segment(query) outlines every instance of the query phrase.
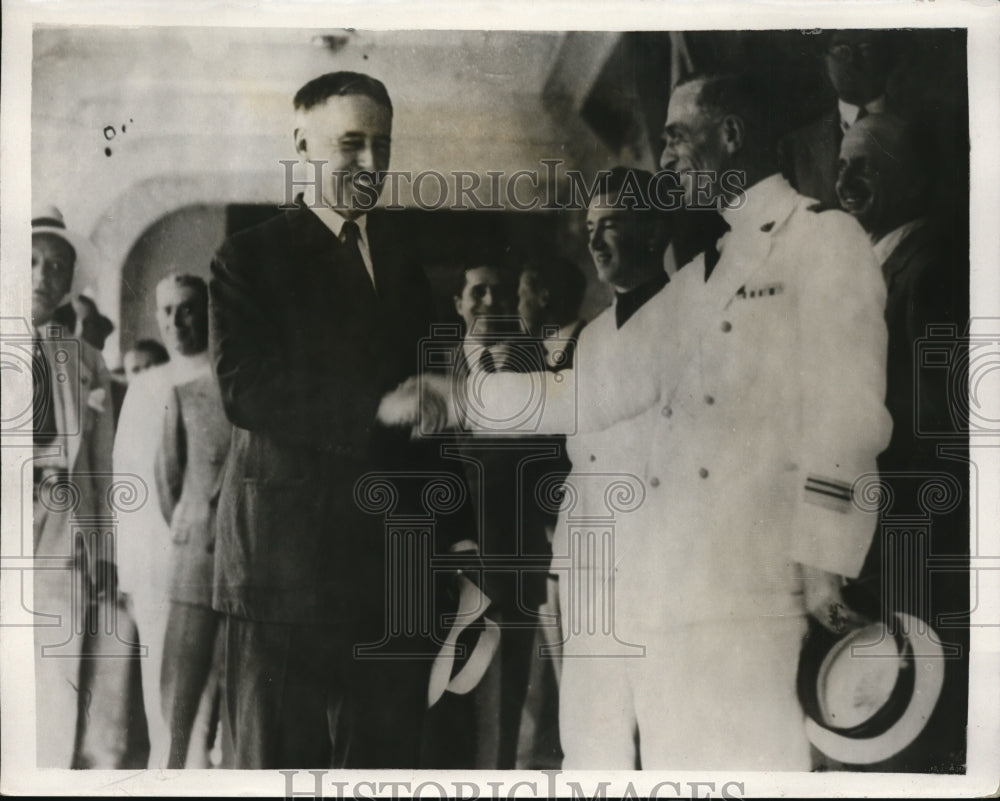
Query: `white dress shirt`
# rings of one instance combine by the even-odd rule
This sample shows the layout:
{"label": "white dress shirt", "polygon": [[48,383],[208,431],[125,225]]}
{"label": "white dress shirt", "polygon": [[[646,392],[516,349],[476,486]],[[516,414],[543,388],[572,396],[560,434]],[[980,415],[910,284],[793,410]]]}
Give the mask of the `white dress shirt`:
{"label": "white dress shirt", "polygon": [[880,267],[888,258],[895,249],[910,233],[921,226],[924,222],[921,218],[917,218],[901,225],[884,236],[873,244],[873,249]]}
{"label": "white dress shirt", "polygon": [[[862,106],[860,106],[848,103],[842,100],[838,100],[838,105],[842,130],[845,132],[856,122]],[[885,95],[883,95],[863,105],[867,114],[883,113],[886,108],[886,100]]]}

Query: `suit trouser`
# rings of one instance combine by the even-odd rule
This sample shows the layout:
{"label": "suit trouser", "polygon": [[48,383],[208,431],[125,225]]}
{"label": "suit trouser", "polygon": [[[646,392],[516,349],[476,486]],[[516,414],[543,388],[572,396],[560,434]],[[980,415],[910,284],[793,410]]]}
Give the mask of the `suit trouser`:
{"label": "suit trouser", "polygon": [[161,680],[163,714],[170,724],[171,743],[168,768],[209,768],[208,755],[214,734],[223,651],[222,617],[210,607],[172,601],[165,635]]}
{"label": "suit trouser", "polygon": [[523,708],[527,694],[537,627],[535,618],[529,617],[523,613],[507,611],[496,615],[501,631],[499,650],[476,692],[476,710],[478,737],[476,769],[515,769],[517,752]]}
{"label": "suit trouser", "polygon": [[599,655],[602,637],[588,644],[572,637],[567,643],[560,697],[560,736],[565,756],[563,769],[779,770],[808,771],[812,765],[802,714],[796,693],[796,672],[806,620],[799,615],[697,623],[641,632],[633,625],[616,631],[625,641],[646,646],[645,657],[587,656],[588,650]]}
{"label": "suit trouser", "polygon": [[35,623],[34,628],[35,657],[36,741],[37,767],[42,768],[73,768],[78,735],[79,709],[83,692],[81,686],[81,655],[83,651],[83,630],[86,610],[82,556],[73,540],[68,513],[52,511],[36,500],[34,504],[34,540],[36,557],[52,557],[38,564],[33,574]]}
{"label": "suit trouser", "polygon": [[340,627],[259,622],[226,615],[225,707],[234,741],[234,767],[241,769],[327,768],[405,769],[419,767],[423,718],[427,702],[430,661],[421,659],[355,659],[352,640]]}

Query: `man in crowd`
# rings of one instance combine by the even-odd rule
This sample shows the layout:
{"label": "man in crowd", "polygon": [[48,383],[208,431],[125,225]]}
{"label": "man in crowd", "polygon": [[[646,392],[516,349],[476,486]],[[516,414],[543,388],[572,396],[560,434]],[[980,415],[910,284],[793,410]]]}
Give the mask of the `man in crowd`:
{"label": "man in crowd", "polygon": [[839,147],[844,135],[855,123],[870,114],[892,110],[891,100],[887,93],[887,82],[896,64],[898,32],[882,30],[851,31],[845,30],[823,34],[825,70],[837,96],[837,107],[831,109],[820,119],[788,135],[781,143],[780,158],[783,173],[800,194],[817,199],[825,205],[835,206],[837,201],[835,188]]}
{"label": "man in crowd", "polygon": [[[388,593],[405,592],[401,602],[412,612],[428,600],[416,596],[426,577],[414,576],[408,590],[388,584],[385,522],[364,510],[354,491],[359,479],[373,472],[416,475],[432,466],[425,451],[403,434],[378,429],[374,418],[382,395],[417,370],[418,340],[428,334],[431,308],[425,276],[403,258],[413,250],[399,243],[389,215],[365,214],[364,198],[378,191],[389,163],[393,107],[383,83],[365,74],[337,71],[309,81],[295,96],[297,153],[318,175],[315,198],[300,197],[298,207],[227,240],[212,263],[212,348],[225,411],[235,428],[218,504],[214,606],[226,616],[226,706],[235,740],[235,765],[239,768],[299,768],[304,767],[417,768],[428,689],[429,661],[422,659],[436,648],[425,631],[412,632],[405,638],[406,655],[366,660],[357,645],[378,642],[386,632]],[[372,179],[363,190],[355,182],[364,173]]]}
{"label": "man in crowd", "polygon": [[[155,468],[156,486],[161,510],[170,530],[172,544],[169,572],[169,612],[163,645],[163,660],[160,679],[164,715],[170,728],[169,768],[210,768],[209,752],[213,743],[222,655],[219,616],[212,608],[214,560],[214,509],[221,469],[230,445],[231,427],[224,413],[217,383],[209,368],[190,380],[174,384],[168,396]],[[179,327],[173,339],[182,357],[205,356],[207,349],[208,292],[203,279],[181,275],[166,285],[178,295],[173,319]],[[185,328],[192,334],[187,341],[177,334]],[[164,332],[166,337],[175,330],[168,324]]]}
{"label": "man in crowd", "polygon": [[[93,254],[87,239],[68,230],[59,211],[51,206],[32,215],[32,301],[34,396],[33,521],[34,551],[39,569],[34,572],[34,613],[48,617],[34,627],[35,652],[36,752],[38,768],[81,768],[78,762],[79,734],[87,732],[87,721],[78,719],[90,689],[84,685],[80,658],[83,651],[88,609],[97,592],[115,594],[113,559],[102,540],[75,530],[71,518],[91,519],[108,516],[107,495],[110,486],[113,427],[110,402],[110,378],[98,351],[53,322],[53,315],[72,288],[74,272]],[[65,501],[67,495],[76,502],[70,509]],[[114,768],[116,764],[100,764],[92,766]]]}
{"label": "man in crowd", "polygon": [[586,288],[586,278],[574,261],[564,258],[556,258],[548,261],[528,264],[521,271],[518,288],[518,313],[532,336],[540,340],[545,348],[547,369],[558,370],[571,366],[575,344],[586,322],[578,317]]}
{"label": "man in crowd", "polygon": [[[940,223],[926,217],[928,176],[917,130],[896,116],[876,113],[860,121],[845,134],[841,147],[836,189],[842,208],[856,218],[870,237],[887,289],[888,362],[886,404],[893,418],[892,438],[878,461],[881,477],[892,489],[893,505],[887,513],[898,516],[920,514],[919,479],[944,473],[953,476],[964,490],[961,500],[951,512],[935,516],[926,548],[920,555],[903,550],[915,541],[882,533],[874,539],[861,579],[853,588],[862,600],[875,601],[874,614],[883,614],[894,630],[891,616],[895,611],[914,615],[934,627],[943,642],[960,650],[946,664],[944,690],[925,734],[887,765],[874,766],[883,770],[946,770],[964,762],[963,744],[967,702],[968,660],[968,633],[960,617],[968,610],[969,580],[960,565],[969,552],[968,469],[966,462],[938,455],[938,444],[952,442],[932,434],[962,429],[963,421],[951,421],[954,395],[944,370],[919,370],[919,341],[929,335],[930,326],[951,326],[958,337],[964,334],[968,321],[968,253]],[[927,560],[950,556],[956,569],[931,571]],[[903,593],[886,591],[895,585]],[[885,528],[894,528],[889,517]]]}
{"label": "man in crowd", "polygon": [[[527,691],[539,607],[545,598],[545,570],[525,563],[530,559],[544,560],[549,548],[529,479],[538,471],[529,469],[539,460],[551,465],[552,449],[525,438],[503,437],[462,440],[460,451],[472,500],[479,524],[479,549],[486,565],[483,588],[491,602],[489,616],[501,626],[500,652],[476,694],[478,743],[475,766],[484,769],[515,769],[522,711]],[[481,264],[461,270],[462,281],[453,298],[456,311],[463,322],[464,334],[456,357],[455,386],[464,387],[478,373],[540,373],[546,368],[538,339],[528,336],[515,312],[515,286],[511,276],[495,266]]]}
{"label": "man in crowd", "polygon": [[[171,641],[165,641],[171,612],[173,550],[171,531],[155,501],[157,455],[163,437],[164,415],[176,386],[211,379],[212,373],[207,351],[207,289],[204,281],[196,276],[170,274],[156,286],[156,316],[161,336],[170,354],[169,361],[133,376],[125,398],[113,448],[115,472],[139,476],[151,493],[149,504],[123,518],[120,526],[119,559],[122,590],[128,594],[142,645],[146,650],[142,666],[143,695],[150,742],[149,767],[167,768],[171,744],[170,720],[174,716],[162,685],[164,663],[183,665],[193,652],[188,649],[185,633],[175,631]],[[197,436],[215,436],[199,430]],[[204,560],[210,565],[211,557],[205,553]]]}

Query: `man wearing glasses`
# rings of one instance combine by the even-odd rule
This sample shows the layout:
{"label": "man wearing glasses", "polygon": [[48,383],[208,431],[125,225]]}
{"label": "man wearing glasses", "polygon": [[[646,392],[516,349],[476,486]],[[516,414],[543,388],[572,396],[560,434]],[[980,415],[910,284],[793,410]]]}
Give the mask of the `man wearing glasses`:
{"label": "man wearing glasses", "polygon": [[793,132],[780,145],[782,172],[799,193],[835,207],[838,201],[835,188],[839,147],[845,133],[854,124],[868,115],[895,110],[887,91],[887,83],[897,61],[896,32],[882,30],[833,31],[827,35],[824,51],[824,60],[827,76],[837,96],[837,106],[828,110],[819,120]]}

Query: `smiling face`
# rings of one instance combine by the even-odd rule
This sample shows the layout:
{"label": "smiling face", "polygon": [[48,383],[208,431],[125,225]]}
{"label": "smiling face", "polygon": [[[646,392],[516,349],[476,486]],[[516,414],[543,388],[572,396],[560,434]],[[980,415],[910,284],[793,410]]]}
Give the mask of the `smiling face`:
{"label": "smiling face", "polygon": [[[664,148],[660,161],[661,169],[678,172],[684,191],[685,204],[690,207],[706,201],[714,200],[719,195],[719,176],[729,166],[730,152],[724,132],[722,121],[703,110],[697,103],[703,82],[694,81],[678,87],[671,97],[664,129]],[[694,172],[706,173],[706,177],[698,178],[700,191],[696,193]]]}
{"label": "smiling face", "polygon": [[858,122],[847,131],[841,144],[836,191],[842,208],[857,219],[864,229],[876,239],[887,233],[913,216],[919,185],[919,172],[912,158],[908,158],[903,138],[903,124],[885,115],[873,115]]}
{"label": "smiling face", "polygon": [[[321,171],[323,200],[350,220],[359,216],[371,202],[372,194],[360,194],[354,185],[355,177],[361,173],[384,173],[389,168],[391,145],[392,111],[366,95],[336,95],[300,114],[300,126],[295,130],[296,148],[299,155],[308,161],[320,162],[310,169]],[[384,175],[372,182],[372,193],[376,196],[381,191]]]}
{"label": "smiling face", "polygon": [[592,200],[587,212],[586,225],[588,236],[588,246],[600,280],[618,291],[627,291],[640,285],[650,278],[656,267],[655,260],[650,257],[651,233],[648,229],[644,231],[642,225],[643,215],[652,213],[611,207],[612,198],[606,195],[599,195]]}
{"label": "smiling face", "polygon": [[50,234],[34,234],[32,238],[32,313],[33,324],[37,327],[48,323],[70,289],[72,284],[75,262],[75,251],[65,240],[58,236]]}
{"label": "smiling face", "polygon": [[[499,270],[489,266],[477,266],[464,271],[465,281],[461,294],[454,297],[455,309],[464,322],[467,335],[474,331],[477,334],[494,333],[498,322],[489,318],[509,314],[511,305],[508,298],[509,291]],[[474,325],[479,318],[486,318],[478,325]]]}

